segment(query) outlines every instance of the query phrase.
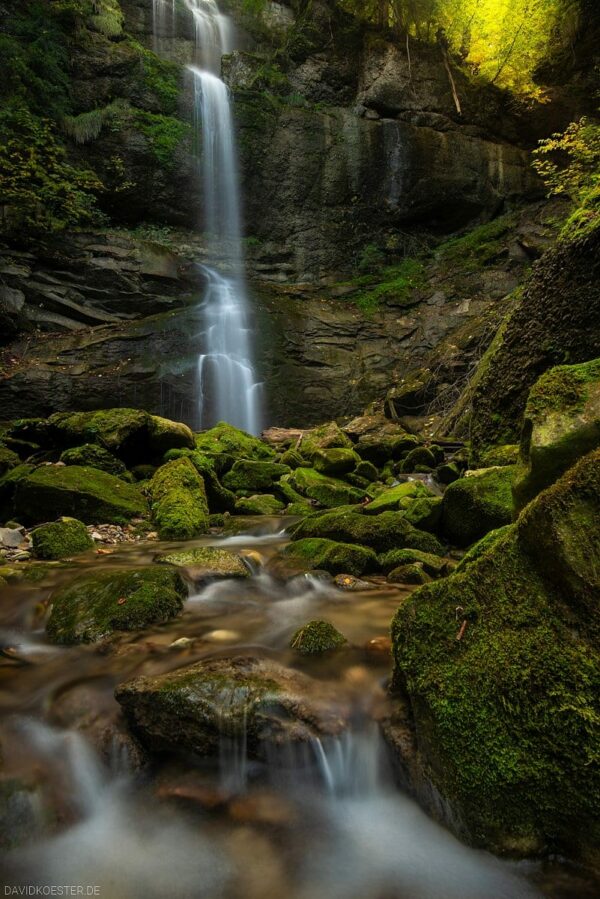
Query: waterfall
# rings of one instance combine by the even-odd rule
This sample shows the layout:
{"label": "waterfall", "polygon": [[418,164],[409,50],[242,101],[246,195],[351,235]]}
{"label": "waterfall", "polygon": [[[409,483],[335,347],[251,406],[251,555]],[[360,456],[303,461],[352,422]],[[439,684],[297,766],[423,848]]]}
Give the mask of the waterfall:
{"label": "waterfall", "polygon": [[[220,75],[222,56],[234,48],[234,31],[230,18],[221,13],[215,0],[184,0],[184,5],[193,18],[195,36],[197,65],[187,66],[193,82],[194,102],[194,127],[197,137],[199,179],[203,182],[204,228],[211,257],[225,260],[226,274],[206,265],[200,266],[206,286],[199,312],[203,347],[198,360],[198,415],[201,428],[209,427],[222,420],[257,435],[261,429],[262,385],[258,382],[252,359],[252,332],[250,324],[250,307],[244,270],[238,161],[230,94]],[[155,45],[160,38],[159,28],[164,28],[165,10],[155,7],[171,7],[171,0],[155,0],[154,19]]]}

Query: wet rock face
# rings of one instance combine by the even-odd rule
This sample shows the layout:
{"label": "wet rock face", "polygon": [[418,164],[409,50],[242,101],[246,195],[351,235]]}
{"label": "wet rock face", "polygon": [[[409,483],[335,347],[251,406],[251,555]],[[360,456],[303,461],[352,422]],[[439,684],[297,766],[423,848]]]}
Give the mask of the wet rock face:
{"label": "wet rock face", "polygon": [[192,751],[201,755],[216,755],[222,738],[247,738],[250,753],[261,755],[267,748],[307,742],[322,736],[338,734],[344,728],[344,714],[324,685],[298,672],[292,671],[270,660],[249,657],[210,660],[158,677],[141,677],[118,687],[115,694],[134,730],[148,747],[155,750]]}

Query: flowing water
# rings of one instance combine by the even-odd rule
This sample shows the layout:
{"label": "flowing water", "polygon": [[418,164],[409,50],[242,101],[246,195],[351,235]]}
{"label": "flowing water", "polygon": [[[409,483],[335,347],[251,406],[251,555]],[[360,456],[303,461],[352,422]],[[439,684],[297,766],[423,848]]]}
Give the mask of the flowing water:
{"label": "flowing water", "polygon": [[[338,591],[328,580],[304,576],[278,581],[264,567],[286,540],[281,520],[273,520],[254,533],[196,541],[230,548],[246,556],[254,574],[245,581],[222,580],[191,588],[183,614],[170,624],[116,637],[107,644],[61,648],[48,645],[43,631],[46,604],[54,587],[89,569],[144,565],[173,545],[153,544],[120,547],[108,556],[89,555],[45,571],[39,583],[3,586],[0,598],[0,645],[12,647],[12,658],[0,657],[0,741],[3,761],[0,794],[6,795],[6,784],[17,785],[0,832],[21,843],[3,857],[4,882],[10,886],[68,884],[99,886],[101,896],[134,899],[161,897],[220,899],[509,899],[593,897],[594,887],[563,866],[514,866],[467,847],[434,821],[401,789],[377,723],[386,712],[389,656],[365,651],[366,642],[385,634],[403,590],[383,584],[359,593]],[[148,765],[128,736],[112,693],[116,685],[135,676],[160,674],[203,659],[241,655],[265,656],[320,680],[324,690],[333,690],[340,708],[351,712],[346,732],[258,762],[247,755],[244,738],[223,740],[216,759],[162,755]],[[314,617],[325,617],[346,634],[351,647],[322,660],[297,657],[288,648],[290,637],[298,626]]]}

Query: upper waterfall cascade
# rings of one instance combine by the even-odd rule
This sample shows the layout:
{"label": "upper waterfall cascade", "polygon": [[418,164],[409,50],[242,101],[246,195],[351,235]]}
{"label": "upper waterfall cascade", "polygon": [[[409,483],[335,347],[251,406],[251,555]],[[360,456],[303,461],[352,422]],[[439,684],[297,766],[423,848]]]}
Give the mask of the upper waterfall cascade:
{"label": "upper waterfall cascade", "polygon": [[[231,18],[221,13],[215,0],[184,0],[184,7],[193,18],[196,48],[196,64],[187,67],[193,82],[195,131],[198,136],[198,168],[203,187],[204,211],[204,228],[211,256],[224,260],[226,274],[207,266],[201,266],[207,284],[200,309],[200,336],[202,347],[198,363],[199,424],[204,428],[223,420],[256,435],[262,428],[261,403],[262,385],[258,382],[252,359],[252,330],[250,324],[250,306],[245,278],[237,149],[229,89],[220,77],[222,56],[234,48],[235,32]],[[174,0],[154,0],[153,19],[155,49],[159,52],[165,35],[176,30],[176,6]]]}

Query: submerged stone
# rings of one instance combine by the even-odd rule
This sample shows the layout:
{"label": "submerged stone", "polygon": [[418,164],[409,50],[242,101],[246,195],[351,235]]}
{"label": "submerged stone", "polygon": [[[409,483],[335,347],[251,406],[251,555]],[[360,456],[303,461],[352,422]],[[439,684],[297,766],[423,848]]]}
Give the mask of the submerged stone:
{"label": "submerged stone", "polygon": [[118,686],[115,695],[136,732],[150,749],[191,751],[202,756],[216,756],[223,738],[244,740],[250,755],[261,756],[272,747],[311,742],[320,737],[339,734],[345,727],[345,711],[326,685],[268,659],[243,657],[207,660],[159,677],[143,677]]}
{"label": "submerged stone", "polygon": [[323,620],[312,620],[296,631],[290,642],[290,647],[303,655],[309,655],[320,654],[338,649],[347,643],[346,639],[330,622]]}
{"label": "submerged stone", "polygon": [[81,521],[71,518],[63,518],[58,521],[49,523],[34,529],[31,535],[33,549],[37,558],[45,560],[59,560],[68,558],[91,549],[95,544],[89,535],[86,527]]}
{"label": "submerged stone", "polygon": [[49,639],[57,644],[90,643],[104,638],[116,631],[141,630],[151,625],[162,624],[175,617],[181,612],[188,591],[178,571],[172,568],[151,566],[140,570],[124,569],[85,575],[54,592],[51,598],[51,610],[46,629]]}

